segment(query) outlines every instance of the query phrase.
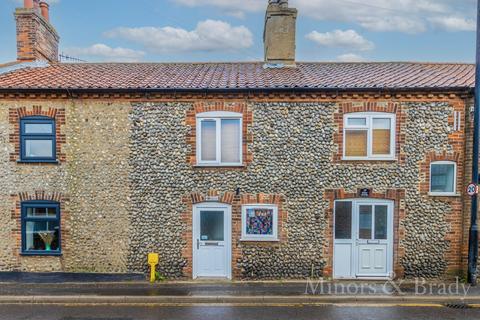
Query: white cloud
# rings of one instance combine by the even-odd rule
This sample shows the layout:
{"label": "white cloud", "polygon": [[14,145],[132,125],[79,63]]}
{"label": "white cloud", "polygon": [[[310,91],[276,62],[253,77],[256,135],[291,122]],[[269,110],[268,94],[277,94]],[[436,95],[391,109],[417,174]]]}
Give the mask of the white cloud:
{"label": "white cloud", "polygon": [[329,32],[321,33],[314,31],[306,35],[306,38],[322,46],[333,47],[340,47],[353,49],[362,51],[366,51],[374,49],[374,43],[366,39],[354,30],[350,29],[345,31],[341,30],[336,30]]}
{"label": "white cloud", "polygon": [[144,56],[145,56],[145,52],[131,49],[127,48],[118,47],[114,48],[108,46],[104,44],[95,44],[91,46],[83,48],[70,48],[65,50],[68,55],[72,55],[76,57],[90,57],[95,58],[101,60],[129,62],[134,62],[141,61]]}
{"label": "white cloud", "polygon": [[337,61],[344,62],[362,62],[367,60],[363,57],[359,55],[352,53],[346,53],[348,54],[343,54],[338,56],[337,59]]}
{"label": "white cloud", "polygon": [[[334,0],[290,0],[290,6],[298,9],[300,14],[319,20],[336,21],[357,24],[370,31],[397,31],[405,33],[416,33],[423,32],[431,28],[438,28],[445,29],[445,24],[439,23],[433,18],[440,16],[450,17],[454,16],[465,20],[467,27],[449,28],[451,30],[466,31],[470,30],[470,19],[474,19],[476,0]],[[169,0],[178,4],[191,7],[202,6],[210,6],[219,8],[227,12],[261,12],[266,8],[267,0]]]}
{"label": "white cloud", "polygon": [[434,17],[429,19],[431,23],[441,29],[448,31],[476,31],[476,23],[474,19],[467,19],[462,17],[448,16],[443,17]]}
{"label": "white cloud", "polygon": [[144,46],[146,51],[157,53],[188,52],[191,51],[223,51],[248,48],[253,45],[253,36],[249,29],[244,26],[233,27],[228,23],[221,21],[211,20],[207,20],[198,23],[195,29],[190,31],[181,28],[169,27],[148,27],[128,28],[122,27],[114,29],[105,33],[106,37],[119,38],[138,43]]}

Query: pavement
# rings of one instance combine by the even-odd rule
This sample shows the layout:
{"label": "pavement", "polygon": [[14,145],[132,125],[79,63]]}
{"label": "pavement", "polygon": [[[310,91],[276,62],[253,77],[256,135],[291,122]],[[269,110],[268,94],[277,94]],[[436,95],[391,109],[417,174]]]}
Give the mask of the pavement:
{"label": "pavement", "polygon": [[411,306],[416,305],[448,305],[458,308],[468,306],[474,308],[480,307],[480,287],[471,287],[467,284],[456,282],[443,283],[439,282],[373,281],[315,281],[263,282],[182,281],[178,282],[165,282],[150,284],[144,281],[114,282],[70,282],[54,283],[6,282],[0,283],[0,304],[85,304],[107,304],[128,305],[143,304],[168,306],[212,304],[219,305],[269,305],[287,304],[304,305],[327,304],[374,304]]}

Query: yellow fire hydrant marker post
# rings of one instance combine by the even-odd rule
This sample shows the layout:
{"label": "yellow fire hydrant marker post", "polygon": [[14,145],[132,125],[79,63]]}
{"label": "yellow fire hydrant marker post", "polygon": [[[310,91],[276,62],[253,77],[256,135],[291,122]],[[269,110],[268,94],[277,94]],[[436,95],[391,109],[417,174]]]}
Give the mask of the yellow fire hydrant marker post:
{"label": "yellow fire hydrant marker post", "polygon": [[150,274],[150,282],[153,283],[155,282],[155,273],[156,265],[158,265],[159,259],[159,255],[156,253],[149,253],[148,256],[148,263],[150,266],[151,271]]}

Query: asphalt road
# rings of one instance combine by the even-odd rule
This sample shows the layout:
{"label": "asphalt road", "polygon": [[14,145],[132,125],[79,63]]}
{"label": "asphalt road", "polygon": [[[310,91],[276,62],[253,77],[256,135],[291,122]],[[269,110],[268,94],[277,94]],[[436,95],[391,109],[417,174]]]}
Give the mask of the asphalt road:
{"label": "asphalt road", "polygon": [[445,307],[424,306],[420,307],[390,306],[385,307],[357,306],[340,306],[336,305],[320,306],[230,306],[142,306],[69,306],[47,305],[0,305],[0,319],[14,320],[18,319],[49,320],[139,320],[154,319],[159,320],[163,319],[174,320],[241,320],[268,320],[273,319],[277,320],[328,319],[386,319],[390,320],[421,319],[464,319],[480,319],[480,309],[453,309]]}

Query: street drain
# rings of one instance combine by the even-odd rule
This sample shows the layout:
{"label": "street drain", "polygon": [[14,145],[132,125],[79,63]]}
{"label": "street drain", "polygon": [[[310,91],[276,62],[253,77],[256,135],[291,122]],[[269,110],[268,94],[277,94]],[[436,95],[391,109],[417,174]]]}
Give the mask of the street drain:
{"label": "street drain", "polygon": [[455,309],[467,309],[471,307],[468,304],[464,303],[446,303],[444,306],[448,308]]}

